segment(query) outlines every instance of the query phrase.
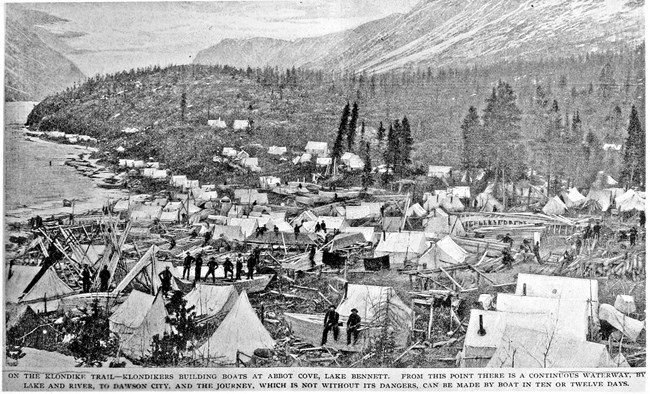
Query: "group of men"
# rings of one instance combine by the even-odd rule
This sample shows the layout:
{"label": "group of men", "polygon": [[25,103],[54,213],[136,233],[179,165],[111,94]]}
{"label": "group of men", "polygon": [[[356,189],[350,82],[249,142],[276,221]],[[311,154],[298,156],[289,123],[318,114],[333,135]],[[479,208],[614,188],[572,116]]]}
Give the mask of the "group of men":
{"label": "group of men", "polygon": [[[324,323],[324,328],[322,336],[321,346],[324,346],[327,342],[328,333],[332,330],[334,341],[338,341],[339,333],[339,314],[334,305],[330,305],[328,310],[325,314]],[[358,309],[353,308],[347,322],[347,345],[356,345],[361,327],[361,318],[358,314]]]}
{"label": "group of men", "polygon": [[[241,253],[239,253],[234,264],[228,256],[223,263],[224,273],[224,280],[230,275],[230,279],[238,280],[242,279],[242,275],[244,263],[246,263],[247,271],[246,279],[253,279],[255,270],[255,267],[259,265],[261,250],[257,247],[246,257]],[[183,272],[182,279],[189,279],[192,263],[195,265],[194,282],[201,281],[201,272],[203,261],[201,252],[194,258],[188,250],[183,262]],[[203,279],[205,282],[211,275],[214,283],[216,282],[216,271],[219,265],[215,257],[210,257],[207,264],[208,270]]]}

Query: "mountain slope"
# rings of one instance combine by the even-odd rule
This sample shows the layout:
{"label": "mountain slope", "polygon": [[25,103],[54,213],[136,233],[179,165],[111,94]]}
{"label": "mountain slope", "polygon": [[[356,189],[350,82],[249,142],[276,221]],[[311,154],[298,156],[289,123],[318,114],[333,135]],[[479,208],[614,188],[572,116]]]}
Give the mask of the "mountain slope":
{"label": "mountain slope", "polygon": [[16,5],[8,5],[6,16],[5,51],[5,101],[41,100],[48,95],[64,89],[85,78],[84,74],[79,70],[77,66],[64,56],[60,51],[65,45],[54,36],[38,25],[63,21],[58,18],[41,12],[26,9]]}
{"label": "mountain slope", "polygon": [[281,67],[302,66],[327,69],[350,69],[361,71],[378,72],[415,66],[432,67],[464,66],[470,63],[487,64],[503,60],[530,60],[612,49],[622,44],[635,45],[644,41],[643,1],[618,0],[577,0],[569,2],[562,0],[531,1],[429,0],[418,4],[407,14],[390,16],[380,20],[367,23],[355,29],[320,37],[289,41],[261,38],[242,40],[225,40],[212,47],[200,52],[194,63],[201,64],[230,64],[238,66],[276,65]]}

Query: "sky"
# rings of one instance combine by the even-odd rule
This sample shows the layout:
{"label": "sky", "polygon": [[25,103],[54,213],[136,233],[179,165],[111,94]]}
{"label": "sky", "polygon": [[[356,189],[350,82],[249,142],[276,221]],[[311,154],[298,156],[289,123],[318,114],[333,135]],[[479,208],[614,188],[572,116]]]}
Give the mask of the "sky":
{"label": "sky", "polygon": [[317,36],[353,28],[363,23],[397,13],[405,13],[420,0],[320,0],[284,1],[267,0],[263,1],[175,2],[93,2],[23,3],[24,6],[54,15],[69,21],[43,26],[50,31],[68,37],[63,39],[71,50],[66,54],[87,76],[154,64],[161,65],[191,63],[197,52],[219,42],[223,38],[269,37],[283,39]]}

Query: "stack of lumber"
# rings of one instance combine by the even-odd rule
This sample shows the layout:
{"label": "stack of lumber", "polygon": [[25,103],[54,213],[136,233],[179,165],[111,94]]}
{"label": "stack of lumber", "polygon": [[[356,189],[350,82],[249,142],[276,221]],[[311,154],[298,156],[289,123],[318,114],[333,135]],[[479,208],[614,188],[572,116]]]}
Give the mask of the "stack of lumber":
{"label": "stack of lumber", "polygon": [[579,256],[572,262],[560,271],[561,275],[582,276],[591,276],[608,277],[612,276],[621,277],[628,277],[634,279],[645,277],[645,261],[637,255],[629,256],[626,260],[625,255],[620,255],[608,258],[600,257]]}

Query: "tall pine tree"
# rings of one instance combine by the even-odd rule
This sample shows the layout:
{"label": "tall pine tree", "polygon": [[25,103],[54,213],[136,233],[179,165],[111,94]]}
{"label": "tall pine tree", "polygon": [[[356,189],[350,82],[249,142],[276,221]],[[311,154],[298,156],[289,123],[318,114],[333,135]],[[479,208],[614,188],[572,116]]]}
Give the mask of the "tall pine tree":
{"label": "tall pine tree", "polygon": [[[387,168],[395,170],[396,160],[399,154],[399,141],[398,130],[394,129],[393,124],[390,123],[387,138],[387,143],[386,148],[384,154],[384,161],[387,167]],[[398,127],[400,126],[398,120],[396,120],[395,123]]]}
{"label": "tall pine tree", "polygon": [[332,152],[332,156],[333,160],[338,161],[343,154],[345,133],[346,133],[348,126],[348,120],[350,112],[350,107],[349,102],[344,107],[336,137],[333,147]]}
{"label": "tall pine tree", "polygon": [[462,167],[466,170],[477,168],[481,159],[480,155],[479,155],[481,142],[480,141],[481,128],[479,116],[475,107],[474,106],[470,106],[468,113],[464,119],[461,127],[463,144]]}
{"label": "tall pine tree", "polygon": [[364,155],[363,160],[364,158],[364,166],[362,182],[363,180],[363,186],[366,187],[371,186],[373,182],[372,175],[371,149],[369,141],[365,143]]}
{"label": "tall pine tree", "polygon": [[358,106],[356,102],[354,102],[352,109],[351,117],[348,124],[347,137],[347,142],[348,150],[352,151],[354,146],[356,136],[356,132],[358,116]]}
{"label": "tall pine tree", "polygon": [[486,141],[489,157],[489,167],[500,174],[504,171],[508,180],[515,180],[525,169],[524,155],[525,151],[519,143],[520,137],[520,130],[521,110],[517,107],[515,94],[509,84],[499,81],[497,87],[493,89],[492,94],[486,101],[487,105],[483,113],[483,123],[486,135],[490,142]]}
{"label": "tall pine tree", "polygon": [[382,121],[380,123],[377,134],[377,139],[381,142],[384,138],[386,131]]}
{"label": "tall pine tree", "polygon": [[399,145],[399,160],[398,165],[400,170],[400,174],[404,174],[408,167],[411,163],[411,155],[413,143],[413,139],[411,133],[410,124],[406,116],[405,116],[402,121],[400,132]]}
{"label": "tall pine tree", "polygon": [[630,183],[634,184],[645,185],[645,132],[639,119],[636,107],[632,105],[628,127],[628,136],[625,144],[624,159],[624,168],[622,172],[623,177]]}

